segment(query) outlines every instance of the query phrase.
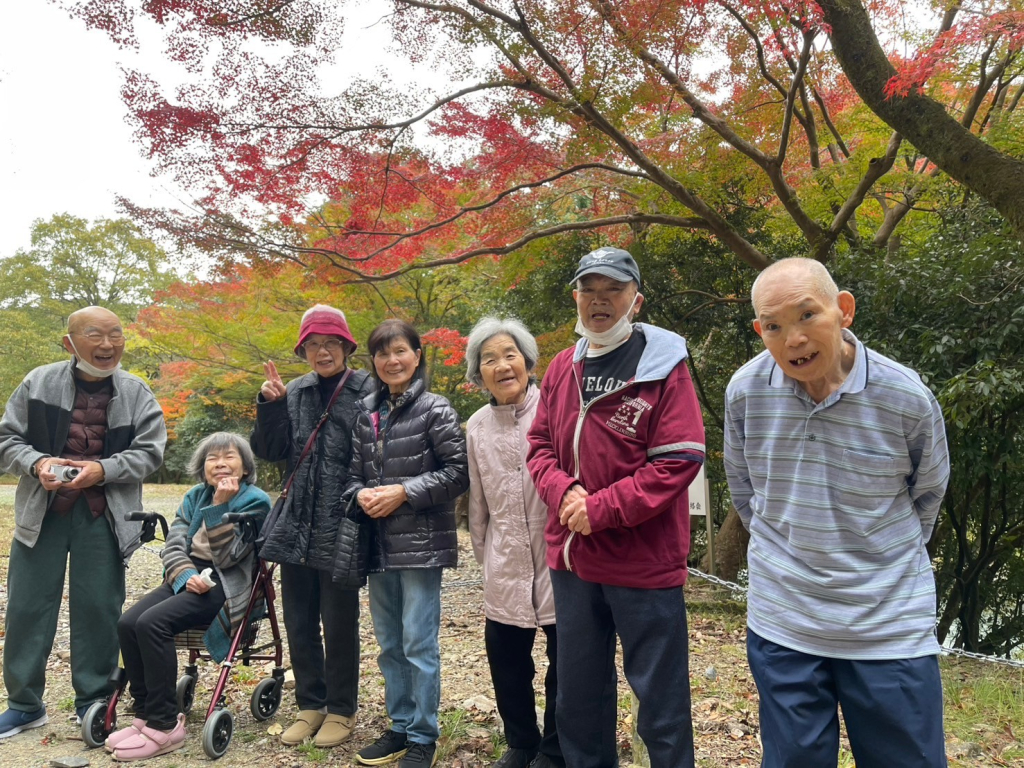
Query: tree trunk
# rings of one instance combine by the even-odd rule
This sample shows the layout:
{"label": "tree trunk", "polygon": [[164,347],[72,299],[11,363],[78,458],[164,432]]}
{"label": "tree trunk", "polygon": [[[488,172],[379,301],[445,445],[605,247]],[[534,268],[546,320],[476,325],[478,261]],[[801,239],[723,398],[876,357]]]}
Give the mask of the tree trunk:
{"label": "tree trunk", "polygon": [[[746,564],[746,556],[749,539],[749,534],[744,527],[734,507],[730,507],[727,517],[715,537],[715,575],[730,581],[735,581],[739,572]],[[709,573],[711,567],[708,556],[701,561],[702,570]]]}
{"label": "tree trunk", "polygon": [[869,108],[950,176],[986,200],[1003,215],[1020,236],[1024,238],[1024,162],[995,149],[973,134],[947,113],[943,105],[927,96],[913,91],[905,96],[886,97],[884,87],[897,73],[879,44],[861,0],[820,0],[825,21],[831,26],[831,43],[846,76]]}

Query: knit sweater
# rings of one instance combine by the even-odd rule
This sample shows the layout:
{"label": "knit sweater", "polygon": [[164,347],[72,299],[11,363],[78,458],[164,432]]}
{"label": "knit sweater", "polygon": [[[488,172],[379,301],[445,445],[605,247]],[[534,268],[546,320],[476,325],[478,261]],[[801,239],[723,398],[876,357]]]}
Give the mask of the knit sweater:
{"label": "knit sweater", "polygon": [[[214,488],[207,484],[196,485],[187,492],[171,524],[162,555],[165,582],[170,585],[176,594],[183,589],[190,578],[199,574],[190,557],[193,538],[205,522],[218,582],[223,586],[226,599],[224,606],[204,635],[204,642],[212,657],[218,662],[223,661],[230,649],[231,638],[243,620],[250,595],[255,554],[253,545],[254,533],[259,530],[270,509],[270,497],[260,489],[242,482],[237,493],[227,503],[213,505]],[[223,522],[223,516],[230,512],[251,516],[254,527]]]}

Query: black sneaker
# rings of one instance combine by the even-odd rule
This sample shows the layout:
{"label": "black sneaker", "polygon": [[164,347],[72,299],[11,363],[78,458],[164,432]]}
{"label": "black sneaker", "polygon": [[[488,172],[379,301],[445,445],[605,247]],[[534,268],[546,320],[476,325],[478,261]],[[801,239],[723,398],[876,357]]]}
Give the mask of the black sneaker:
{"label": "black sneaker", "polygon": [[407,741],[406,733],[389,730],[383,734],[372,744],[360,750],[356,755],[357,762],[366,765],[382,765],[393,761],[405,755],[413,745]]}
{"label": "black sneaker", "polygon": [[399,764],[399,768],[429,768],[434,765],[438,756],[436,750],[436,743],[425,744],[415,743],[410,743],[407,752]]}
{"label": "black sneaker", "polygon": [[491,768],[527,768],[533,759],[537,754],[535,750],[529,750],[514,748],[509,748],[505,752]]}

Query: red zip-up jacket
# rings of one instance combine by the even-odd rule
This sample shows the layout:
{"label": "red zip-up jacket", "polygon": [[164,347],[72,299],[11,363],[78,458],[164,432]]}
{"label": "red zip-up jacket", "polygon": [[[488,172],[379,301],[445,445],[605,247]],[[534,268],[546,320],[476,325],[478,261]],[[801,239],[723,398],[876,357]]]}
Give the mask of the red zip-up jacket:
{"label": "red zip-up jacket", "polygon": [[[705,439],[701,412],[685,361],[688,355],[683,337],[647,324],[635,324],[634,331],[644,333],[647,343],[633,379],[622,387],[594,398],[584,408],[581,383],[587,340],[556,355],[544,376],[537,414],[529,433],[528,469],[549,513],[544,535],[548,545],[547,563],[551,569],[572,571],[585,581],[636,588],[666,588],[684,585],[690,538],[687,489],[704,461]],[[587,489],[587,513],[592,531],[590,535],[575,534],[559,522],[558,511],[565,493],[576,483]]]}

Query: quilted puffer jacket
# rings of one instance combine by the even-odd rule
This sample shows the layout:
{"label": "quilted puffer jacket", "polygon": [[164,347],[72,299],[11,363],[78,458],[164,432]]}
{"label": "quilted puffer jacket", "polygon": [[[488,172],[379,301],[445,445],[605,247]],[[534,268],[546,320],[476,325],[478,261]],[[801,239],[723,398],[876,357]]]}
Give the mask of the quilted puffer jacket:
{"label": "quilted puffer jacket", "polygon": [[[373,379],[365,370],[353,370],[333,405],[330,414],[309,454],[300,467],[291,489],[292,503],[287,525],[276,526],[261,549],[261,556],[276,562],[295,564],[328,571],[332,568],[339,520],[343,513],[342,495],[350,462],[353,431],[357,418],[359,400],[375,390]],[[311,372],[288,383],[286,397],[270,403],[258,394],[256,425],[249,443],[258,457],[271,461],[287,461],[286,482],[325,406],[320,394],[317,373]],[[337,542],[338,546],[356,547],[356,541]]]}
{"label": "quilted puffer jacket", "polygon": [[371,572],[408,568],[453,567],[457,566],[457,541],[454,508],[455,499],[467,490],[469,481],[466,446],[456,413],[445,397],[425,391],[423,380],[415,380],[400,403],[390,414],[382,450],[378,449],[375,416],[382,399],[389,395],[386,387],[362,401],[353,441],[351,465],[345,495],[346,502],[365,487],[402,484],[409,499],[389,516],[371,521],[373,528],[369,567]]}

